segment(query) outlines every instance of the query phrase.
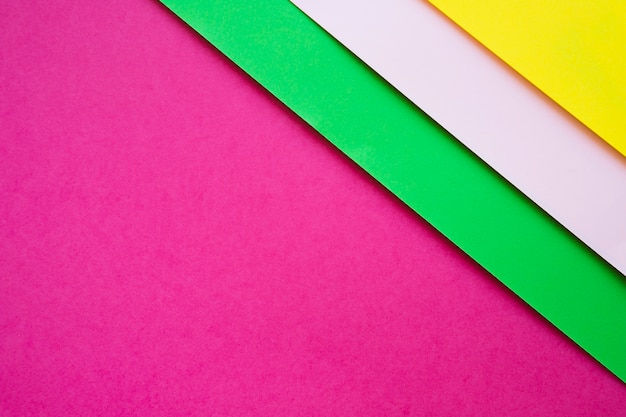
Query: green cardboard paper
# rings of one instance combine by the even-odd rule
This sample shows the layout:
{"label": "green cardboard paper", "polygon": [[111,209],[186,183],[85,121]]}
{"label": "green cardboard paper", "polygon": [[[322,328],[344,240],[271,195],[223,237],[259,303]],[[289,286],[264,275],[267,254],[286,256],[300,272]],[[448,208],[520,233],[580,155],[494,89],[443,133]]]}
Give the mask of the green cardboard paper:
{"label": "green cardboard paper", "polygon": [[530,201],[310,20],[287,0],[161,0],[164,4],[336,146],[420,215],[621,379],[626,382],[626,279]]}

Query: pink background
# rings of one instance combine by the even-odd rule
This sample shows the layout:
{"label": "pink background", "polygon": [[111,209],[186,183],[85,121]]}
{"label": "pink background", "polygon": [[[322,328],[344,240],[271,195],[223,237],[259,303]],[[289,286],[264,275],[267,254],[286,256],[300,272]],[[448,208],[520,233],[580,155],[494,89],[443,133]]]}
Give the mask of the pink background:
{"label": "pink background", "polygon": [[346,415],[619,416],[626,410],[626,387],[359,169],[154,0],[117,1],[7,1],[0,3],[0,272],[0,416],[115,416]]}

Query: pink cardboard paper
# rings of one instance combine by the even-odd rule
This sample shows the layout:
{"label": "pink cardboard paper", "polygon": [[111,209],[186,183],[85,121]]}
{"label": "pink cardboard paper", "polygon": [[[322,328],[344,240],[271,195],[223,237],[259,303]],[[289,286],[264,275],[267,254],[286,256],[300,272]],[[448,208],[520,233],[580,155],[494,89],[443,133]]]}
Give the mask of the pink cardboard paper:
{"label": "pink cardboard paper", "polygon": [[619,416],[626,407],[625,386],[341,154],[155,1],[6,2],[0,6],[0,185],[0,415],[94,416],[111,415],[508,415]]}

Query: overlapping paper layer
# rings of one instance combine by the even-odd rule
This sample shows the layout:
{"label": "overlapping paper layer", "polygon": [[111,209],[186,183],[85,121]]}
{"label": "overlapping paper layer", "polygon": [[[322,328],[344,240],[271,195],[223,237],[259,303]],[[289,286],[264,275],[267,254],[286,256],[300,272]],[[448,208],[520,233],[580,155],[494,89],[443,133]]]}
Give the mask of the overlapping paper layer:
{"label": "overlapping paper layer", "polygon": [[302,10],[482,159],[548,213],[620,271],[626,274],[626,224],[623,220],[626,207],[626,159],[576,119],[560,108],[466,34],[429,4],[412,0],[371,0],[366,3],[356,0],[293,0]]}
{"label": "overlapping paper layer", "polygon": [[166,0],[165,4],[338,147],[532,306],[623,380],[626,376],[625,340],[626,328],[626,282],[623,277],[537,207],[359,61],[288,2],[233,1],[225,2],[207,0],[190,3],[174,0]]}
{"label": "overlapping paper layer", "polygon": [[[152,0],[73,0],[0,2],[0,185],[0,416],[5,417],[40,416],[421,416],[484,416],[622,417],[626,408],[626,386],[336,148],[163,5]],[[388,121],[389,143],[431,140],[422,128],[410,136],[399,125],[420,127],[408,111]],[[312,114],[316,123],[342,113],[341,99],[357,104],[348,85]],[[460,188],[460,204],[441,208],[443,215],[476,211],[474,196]],[[219,28],[228,37],[237,29],[236,11],[222,7],[214,20],[227,19]],[[264,22],[284,37],[311,32]],[[264,46],[256,23],[245,36],[254,38],[248,53]],[[443,185],[464,185],[449,174],[438,185],[446,201],[452,201]],[[371,145],[380,131],[357,128],[361,139]],[[441,156],[417,173],[438,175]],[[376,113],[381,111],[362,100],[363,120]],[[286,77],[279,58],[272,66],[276,80]],[[323,65],[332,85],[337,86],[332,65]],[[310,53],[327,47],[312,36]],[[449,153],[456,146],[420,147]],[[295,57],[270,42],[273,51]],[[271,14],[261,5],[255,5],[265,18]],[[272,12],[285,5],[271,0]],[[349,72],[335,68],[346,82]],[[383,96],[381,106],[395,103]],[[312,90],[326,91],[320,82]],[[312,54],[321,63],[325,56]]]}
{"label": "overlapping paper layer", "polygon": [[626,154],[626,60],[626,5],[620,0],[585,1],[535,0],[484,0],[468,2],[461,0],[429,0],[437,7],[516,70],[593,130],[623,154]]}

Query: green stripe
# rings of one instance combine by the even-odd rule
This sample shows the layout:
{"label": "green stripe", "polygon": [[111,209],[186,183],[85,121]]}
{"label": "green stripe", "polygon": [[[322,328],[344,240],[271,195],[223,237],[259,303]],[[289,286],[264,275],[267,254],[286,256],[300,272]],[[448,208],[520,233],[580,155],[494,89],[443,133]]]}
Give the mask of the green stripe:
{"label": "green stripe", "polygon": [[328,35],[287,0],[162,0],[168,7],[387,188],[620,378],[626,382],[626,279],[558,224]]}

